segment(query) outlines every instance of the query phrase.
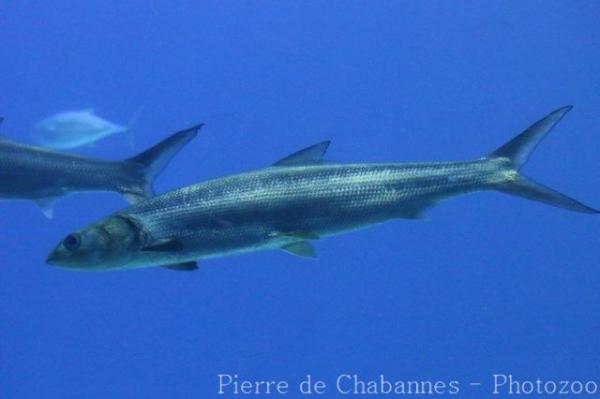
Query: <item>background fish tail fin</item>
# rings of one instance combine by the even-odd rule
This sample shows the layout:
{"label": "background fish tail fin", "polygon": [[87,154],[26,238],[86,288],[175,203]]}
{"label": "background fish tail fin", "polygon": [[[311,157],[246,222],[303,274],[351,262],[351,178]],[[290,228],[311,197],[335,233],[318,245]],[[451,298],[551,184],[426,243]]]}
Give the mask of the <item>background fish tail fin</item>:
{"label": "background fish tail fin", "polygon": [[120,191],[130,203],[135,203],[154,195],[153,184],[154,180],[164,169],[175,155],[196,136],[199,130],[204,125],[200,124],[191,128],[177,132],[145,151],[133,157],[123,161],[127,171],[134,176],[133,180],[135,183],[131,184]]}
{"label": "background fish tail fin", "polygon": [[573,106],[568,106],[557,109],[532,125],[520,134],[490,154],[487,158],[494,159],[502,158],[510,162],[506,181],[494,186],[496,190],[553,206],[583,213],[600,213],[600,211],[587,206],[565,195],[536,182],[528,178],[518,171],[526,164],[533,152],[539,144]]}

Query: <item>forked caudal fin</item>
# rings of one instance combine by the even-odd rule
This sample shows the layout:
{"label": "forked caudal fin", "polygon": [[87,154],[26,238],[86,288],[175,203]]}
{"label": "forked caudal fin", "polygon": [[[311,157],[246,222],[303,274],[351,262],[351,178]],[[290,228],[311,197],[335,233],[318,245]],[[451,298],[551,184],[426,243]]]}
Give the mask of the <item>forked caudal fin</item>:
{"label": "forked caudal fin", "polygon": [[495,186],[497,190],[528,199],[545,203],[554,206],[578,212],[596,214],[600,212],[577,201],[565,195],[539,184],[519,173],[522,166],[528,161],[530,156],[539,144],[573,106],[566,106],[556,110],[532,125],[519,135],[489,155],[488,159],[503,158],[509,160],[512,169],[517,172],[511,180]]}
{"label": "forked caudal fin", "polygon": [[173,157],[188,143],[196,136],[203,124],[200,124],[188,129],[177,132],[145,151],[133,157],[123,161],[125,168],[135,176],[136,183],[127,187],[123,187],[120,191],[130,203],[136,203],[140,201],[154,196],[153,185],[154,179],[161,173]]}

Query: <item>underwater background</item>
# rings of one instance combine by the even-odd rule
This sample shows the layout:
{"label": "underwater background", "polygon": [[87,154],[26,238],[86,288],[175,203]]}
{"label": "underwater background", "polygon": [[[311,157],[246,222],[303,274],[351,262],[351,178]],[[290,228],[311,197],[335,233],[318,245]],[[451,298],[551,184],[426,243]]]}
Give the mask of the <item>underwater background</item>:
{"label": "underwater background", "polygon": [[[32,202],[0,201],[0,398],[217,398],[218,374],[238,374],[241,379],[301,381],[308,374],[331,385],[342,372],[373,380],[383,373],[389,380],[459,380],[463,397],[490,397],[493,373],[511,373],[517,378],[600,380],[600,217],[569,212],[489,191],[448,201],[430,211],[424,221],[399,220],[315,243],[319,256],[314,262],[277,251],[202,261],[198,272],[180,273],[157,268],[101,273],[70,272],[44,264],[48,252],[68,233],[127,205],[114,193],[76,194],[57,201],[54,220],[47,220]],[[600,204],[600,4],[593,1],[460,1],[352,1],[266,2],[232,1],[54,1],[3,2],[0,8],[0,115],[5,117],[0,133],[14,140],[28,141],[35,122],[60,111],[92,108],[104,118],[125,124],[140,107],[144,109],[134,128],[135,148],[126,134],[115,135],[77,152],[113,160],[131,156],[173,132],[203,121],[207,125],[156,180],[158,193],[211,178],[267,166],[298,149],[326,139],[333,140],[327,158],[342,162],[461,160],[485,155],[555,108],[570,104],[575,106],[535,153],[523,172],[536,180],[598,208]],[[325,398],[338,395],[330,388]]]}

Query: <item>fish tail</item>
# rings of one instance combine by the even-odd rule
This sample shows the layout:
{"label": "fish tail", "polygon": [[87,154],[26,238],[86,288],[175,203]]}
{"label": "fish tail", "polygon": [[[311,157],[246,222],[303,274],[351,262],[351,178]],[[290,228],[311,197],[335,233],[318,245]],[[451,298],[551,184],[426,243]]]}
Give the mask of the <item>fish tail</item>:
{"label": "fish tail", "polygon": [[133,182],[124,187],[119,190],[130,203],[135,203],[154,196],[153,184],[154,180],[164,169],[173,157],[189,142],[196,136],[203,123],[187,129],[177,132],[145,151],[131,158],[122,161],[126,171],[131,178],[128,180]]}
{"label": "fish tail", "polygon": [[533,152],[550,131],[564,116],[567,112],[571,110],[573,106],[565,106],[554,111],[532,125],[523,132],[487,156],[491,160],[501,160],[509,166],[504,175],[508,177],[500,183],[494,185],[494,189],[517,196],[577,212],[597,214],[599,211],[565,195],[536,182],[520,173],[520,169],[525,165]]}

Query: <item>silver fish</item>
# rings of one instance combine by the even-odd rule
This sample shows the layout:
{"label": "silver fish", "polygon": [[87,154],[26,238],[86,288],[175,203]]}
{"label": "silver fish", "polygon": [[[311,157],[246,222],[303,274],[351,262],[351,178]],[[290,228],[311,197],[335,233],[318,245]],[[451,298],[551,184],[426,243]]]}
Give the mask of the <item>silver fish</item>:
{"label": "silver fish", "polygon": [[113,191],[123,194],[130,203],[135,203],[153,195],[152,184],[154,179],[166,166],[175,154],[196,136],[198,129],[203,125],[199,125],[192,128],[178,132],[147,150],[134,157],[121,161],[111,161],[89,158],[19,143],[0,138],[0,199],[25,199],[35,201],[47,217],[51,218],[53,214],[52,204],[57,198],[73,192],[94,191]]}
{"label": "silver fish", "polygon": [[101,139],[119,133],[125,132],[129,130],[139,114],[139,110],[128,125],[124,126],[111,122],[96,115],[92,109],[87,110],[62,112],[49,117],[37,123],[34,128],[33,137],[37,143],[46,147],[56,149],[69,149],[92,144]]}
{"label": "silver fish", "polygon": [[183,188],[152,198],[103,219],[64,238],[49,255],[47,262],[72,269],[93,270],[126,269],[157,265],[175,270],[193,270],[197,268],[196,260],[268,249],[279,249],[304,257],[317,256],[310,241],[398,218],[419,218],[428,209],[447,198],[483,190],[495,190],[579,212],[596,214],[600,212],[539,184],[521,174],[520,170],[536,146],[572,107],[563,107],[553,112],[489,155],[475,160],[459,162],[360,164],[334,164],[321,161],[330,142],[316,144],[281,160],[269,168],[208,181]]}

